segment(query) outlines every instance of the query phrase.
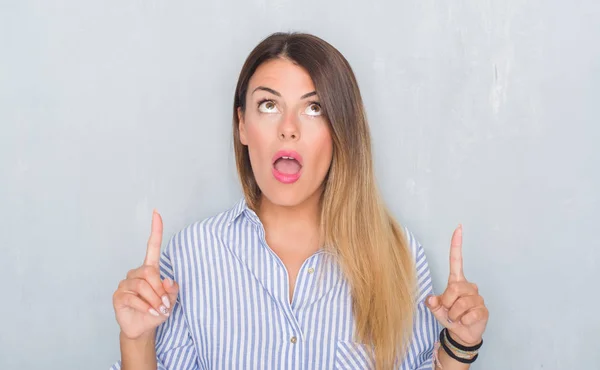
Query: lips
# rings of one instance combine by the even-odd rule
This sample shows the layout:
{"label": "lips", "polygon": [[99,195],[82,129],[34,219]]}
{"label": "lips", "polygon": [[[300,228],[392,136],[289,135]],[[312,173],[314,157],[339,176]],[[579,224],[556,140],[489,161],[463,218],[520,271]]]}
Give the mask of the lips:
{"label": "lips", "polygon": [[273,166],[272,172],[275,178],[279,181],[285,184],[290,184],[296,182],[301,177],[302,163],[303,163],[301,155],[295,151],[281,150],[274,155],[272,160]]}

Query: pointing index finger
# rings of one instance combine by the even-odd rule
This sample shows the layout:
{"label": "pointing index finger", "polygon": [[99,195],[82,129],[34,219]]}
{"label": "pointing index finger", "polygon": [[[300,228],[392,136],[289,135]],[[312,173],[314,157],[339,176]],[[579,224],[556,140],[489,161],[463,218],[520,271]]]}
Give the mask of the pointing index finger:
{"label": "pointing index finger", "polygon": [[158,212],[155,210],[153,211],[152,220],[151,233],[148,242],[147,246],[147,250],[144,262],[144,265],[149,265],[159,267],[160,255],[160,250],[162,242],[163,228],[162,218]]}
{"label": "pointing index finger", "polygon": [[466,280],[464,276],[463,269],[462,246],[462,225],[459,225],[457,229],[454,232],[451,240],[450,259],[450,274],[449,281],[457,282]]}

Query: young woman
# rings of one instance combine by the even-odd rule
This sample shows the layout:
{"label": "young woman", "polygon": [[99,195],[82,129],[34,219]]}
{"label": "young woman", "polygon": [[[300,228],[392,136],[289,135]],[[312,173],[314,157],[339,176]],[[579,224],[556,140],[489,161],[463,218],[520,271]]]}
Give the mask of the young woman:
{"label": "young woman", "polygon": [[161,255],[162,222],[158,213],[153,213],[151,234],[144,265],[129,272],[112,297],[120,328],[121,360],[112,369],[430,369],[467,370],[476,357],[489,314],[475,285],[467,281],[462,273],[461,226],[453,234],[450,252],[450,276],[447,289],[439,296],[432,295],[431,279],[424,251],[412,235],[393,219],[380,197],[374,180],[369,129],[356,79],[346,59],[332,46],[313,35],[277,33],[262,41],[251,53],[243,66],[236,89],[233,113],[233,133],[236,161],[245,198],[232,208],[216,216],[194,224],[176,234]]}

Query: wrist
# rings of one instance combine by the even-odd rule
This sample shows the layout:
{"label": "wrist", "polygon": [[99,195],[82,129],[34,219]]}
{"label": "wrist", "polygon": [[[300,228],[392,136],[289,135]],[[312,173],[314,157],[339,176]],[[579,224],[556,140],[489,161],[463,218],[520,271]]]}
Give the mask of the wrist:
{"label": "wrist", "polygon": [[152,330],[135,337],[133,337],[126,335],[122,330],[120,333],[120,340],[121,342],[132,343],[143,343],[154,342],[155,338],[155,330]]}
{"label": "wrist", "polygon": [[473,347],[481,343],[482,342],[482,338],[480,338],[476,341],[474,342],[470,342],[464,341],[461,339],[456,335],[451,333],[449,329],[446,334],[453,340],[459,344],[466,347]]}
{"label": "wrist", "polygon": [[439,341],[440,345],[444,350],[448,356],[457,361],[464,364],[470,364],[474,362],[478,357],[479,350],[483,344],[483,340],[476,344],[471,346],[464,345],[458,342],[450,336],[448,328],[444,328],[440,333]]}
{"label": "wrist", "polygon": [[135,338],[130,338],[121,331],[120,336],[121,364],[121,370],[157,370],[157,364],[155,344],[155,337],[153,332],[149,333],[145,333]]}

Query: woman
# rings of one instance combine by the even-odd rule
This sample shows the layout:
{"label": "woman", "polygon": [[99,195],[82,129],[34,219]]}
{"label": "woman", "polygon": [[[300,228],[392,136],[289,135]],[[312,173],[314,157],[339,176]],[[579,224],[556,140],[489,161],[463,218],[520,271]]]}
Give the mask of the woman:
{"label": "woman", "polygon": [[[153,215],[151,233],[144,265],[129,272],[112,299],[119,325],[122,359],[113,369],[367,369],[431,369],[433,365],[446,370],[468,369],[477,354],[489,314],[475,285],[466,281],[462,272],[461,242],[462,228],[456,230],[451,241],[451,271],[448,288],[441,296],[434,296],[424,251],[411,234],[391,217],[376,188],[373,171],[370,136],[357,81],[347,61],[334,47],[313,35],[280,33],[269,36],[251,52],[241,71],[234,98],[233,129],[237,167],[245,196],[243,200],[226,212],[187,227],[174,236],[161,255],[162,221],[156,211]],[[448,329],[440,333],[435,317]],[[433,350],[438,337],[442,350]]]}

